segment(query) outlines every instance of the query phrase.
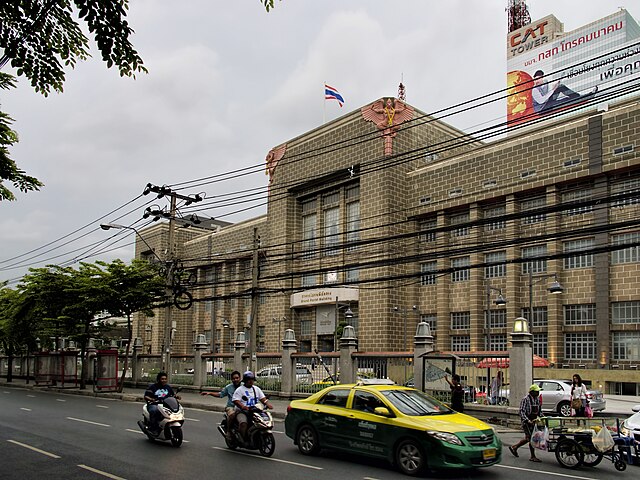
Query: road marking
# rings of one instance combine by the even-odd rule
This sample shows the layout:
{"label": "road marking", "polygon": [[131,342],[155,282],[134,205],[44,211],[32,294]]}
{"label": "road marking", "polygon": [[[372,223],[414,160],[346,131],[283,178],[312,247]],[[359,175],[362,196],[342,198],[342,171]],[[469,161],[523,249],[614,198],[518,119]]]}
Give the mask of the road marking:
{"label": "road marking", "polygon": [[258,455],[248,453],[221,447],[212,447],[213,449],[225,451],[235,454],[247,456],[258,459],[267,460],[302,467],[317,470],[323,470],[323,468],[321,467],[303,464],[295,462],[269,457],[258,456]]}
{"label": "road marking", "polygon": [[27,397],[33,398],[37,398],[36,397],[35,395],[28,394]]}
{"label": "road marking", "polygon": [[61,402],[66,402],[66,400],[64,399],[56,399],[56,401]]}
{"label": "road marking", "polygon": [[21,407],[20,409],[24,411],[32,411],[32,409]]}
{"label": "road marking", "polygon": [[10,392],[8,391],[3,391],[4,394],[10,394]]}
{"label": "road marking", "polygon": [[96,405],[97,408],[102,408],[106,409],[110,408],[108,406],[100,405]]}
{"label": "road marking", "polygon": [[125,431],[131,432],[133,433],[144,434],[143,432],[139,430],[129,429],[125,429]]}
{"label": "road marking", "polygon": [[185,417],[185,420],[196,422],[198,422],[201,420],[197,419],[189,418]]}
{"label": "road marking", "polygon": [[497,467],[525,471],[530,472],[541,473],[543,474],[557,476],[582,480],[599,480],[592,477],[585,477],[574,475],[565,474],[538,470],[511,466],[503,465],[497,464],[492,466]]}
{"label": "road marking", "polygon": [[59,456],[54,454],[23,443],[13,440],[7,440],[7,441],[16,445],[21,446],[23,447],[50,457],[58,459],[62,457]]}
{"label": "road marking", "polygon": [[112,474],[81,464],[77,465],[77,466],[84,469],[103,476],[114,480],[127,480],[122,477]]}
{"label": "road marking", "polygon": [[80,419],[72,417],[65,417],[69,420],[85,423],[91,424],[94,425],[106,427],[110,427],[110,425],[96,422]]}
{"label": "road marking", "polygon": [[379,480],[379,479],[372,477],[363,477],[363,480]]}

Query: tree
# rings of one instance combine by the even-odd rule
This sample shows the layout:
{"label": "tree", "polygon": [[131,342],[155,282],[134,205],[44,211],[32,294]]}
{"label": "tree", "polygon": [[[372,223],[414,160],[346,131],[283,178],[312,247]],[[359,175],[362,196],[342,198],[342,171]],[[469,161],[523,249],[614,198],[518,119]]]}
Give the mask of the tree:
{"label": "tree", "polygon": [[106,297],[105,310],[114,316],[126,316],[127,322],[128,341],[126,345],[125,362],[118,390],[122,391],[125,374],[128,368],[128,360],[131,342],[133,336],[131,318],[134,313],[140,312],[148,316],[154,316],[153,308],[164,301],[165,289],[165,279],[158,274],[158,270],[156,266],[146,261],[134,259],[131,264],[127,265],[120,260],[116,260],[109,264],[102,262],[95,262],[105,268],[102,272],[103,281],[106,287]]}
{"label": "tree", "polygon": [[[86,60],[89,56],[89,40],[82,31],[80,23],[73,17],[79,18],[93,37],[102,58],[108,68],[117,67],[121,76],[134,77],[137,72],[147,72],[142,60],[128,38],[134,33],[125,18],[129,0],[21,0],[0,2],[0,48],[3,52],[0,62],[0,70],[8,63],[16,70],[17,75],[27,77],[35,91],[47,96],[51,90],[62,92],[65,79],[65,67],[73,68],[78,60]],[[8,148],[17,142],[17,135],[10,127],[12,120],[6,113],[0,112],[0,200],[15,200],[14,196],[1,182],[7,180],[23,191],[38,190],[43,184],[33,177],[26,176],[8,156]],[[3,73],[0,79],[0,88],[7,89],[15,86],[12,76]]]}
{"label": "tree", "polygon": [[275,0],[260,0],[263,5],[264,5],[267,12],[268,12],[275,7],[275,3],[274,5]]}

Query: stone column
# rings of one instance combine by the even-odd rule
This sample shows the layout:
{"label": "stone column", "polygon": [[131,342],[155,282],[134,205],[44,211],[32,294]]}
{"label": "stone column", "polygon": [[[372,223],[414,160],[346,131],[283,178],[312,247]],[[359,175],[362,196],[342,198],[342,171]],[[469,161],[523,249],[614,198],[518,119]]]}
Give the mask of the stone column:
{"label": "stone column", "polygon": [[515,319],[514,326],[511,336],[512,347],[509,351],[509,364],[510,384],[509,403],[510,407],[518,407],[523,397],[528,394],[529,388],[533,381],[533,363],[532,336],[529,332],[528,323],[526,319],[521,317]]}
{"label": "stone column", "polygon": [[205,335],[199,333],[196,340],[193,344],[194,350],[194,363],[193,386],[199,389],[206,383],[206,365],[202,357],[202,355],[208,346]]}
{"label": "stone column", "polygon": [[296,384],[296,368],[295,359],[291,356],[297,349],[297,342],[295,339],[295,334],[293,329],[287,329],[284,333],[284,339],[282,342],[282,364],[281,387],[281,393],[286,397],[290,397],[295,388]]}
{"label": "stone column", "polygon": [[413,359],[414,369],[414,386],[417,390],[424,391],[424,376],[425,378],[424,360],[423,355],[434,350],[434,342],[433,337],[431,334],[429,325],[425,322],[420,322],[417,327],[415,336],[414,337],[414,355]]}
{"label": "stone column", "polygon": [[344,327],[342,336],[340,339],[340,357],[339,361],[340,369],[340,382],[345,384],[354,383],[357,378],[357,371],[356,363],[353,359],[353,355],[357,350],[357,339],[355,335],[355,330],[353,326],[348,325]]}
{"label": "stone column", "polygon": [[243,365],[243,356],[246,350],[246,338],[244,332],[239,332],[237,335],[234,346],[234,369],[238,371],[242,374],[248,369]]}
{"label": "stone column", "polygon": [[139,382],[140,376],[139,357],[142,351],[143,345],[142,338],[136,337],[134,341],[133,347],[132,358],[132,366],[131,364],[132,372],[132,381],[135,386]]}

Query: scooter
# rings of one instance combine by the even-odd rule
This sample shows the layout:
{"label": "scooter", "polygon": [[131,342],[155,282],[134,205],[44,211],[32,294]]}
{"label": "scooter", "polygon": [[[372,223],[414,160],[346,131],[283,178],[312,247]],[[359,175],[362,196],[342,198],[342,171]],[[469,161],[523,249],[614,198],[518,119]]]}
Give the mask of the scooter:
{"label": "scooter", "polygon": [[217,428],[225,439],[227,447],[233,450],[239,447],[250,450],[258,450],[261,455],[267,457],[272,456],[275,450],[275,439],[272,432],[273,426],[273,421],[272,416],[265,408],[262,403],[258,403],[256,406],[252,406],[248,412],[246,412],[249,424],[246,435],[247,439],[243,439],[237,427],[237,422],[234,422],[231,428],[231,434],[227,437],[227,416],[225,412],[223,419]]}
{"label": "scooter", "polygon": [[176,397],[166,397],[157,403],[159,411],[163,417],[159,423],[160,431],[156,434],[150,430],[150,414],[146,403],[143,407],[143,418],[136,423],[149,440],[153,441],[157,440],[166,441],[170,441],[173,446],[180,447],[183,441],[182,425],[184,424],[184,410]]}

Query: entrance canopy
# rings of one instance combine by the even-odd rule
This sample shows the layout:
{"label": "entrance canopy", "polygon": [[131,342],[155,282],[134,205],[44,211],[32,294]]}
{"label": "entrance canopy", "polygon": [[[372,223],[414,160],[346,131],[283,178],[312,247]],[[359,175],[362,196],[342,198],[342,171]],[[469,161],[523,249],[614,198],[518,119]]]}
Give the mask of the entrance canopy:
{"label": "entrance canopy", "polygon": [[[509,357],[490,357],[482,360],[476,364],[476,368],[498,368],[503,369],[509,367]],[[534,354],[533,357],[533,367],[549,367],[550,363],[545,359],[539,356]]]}

